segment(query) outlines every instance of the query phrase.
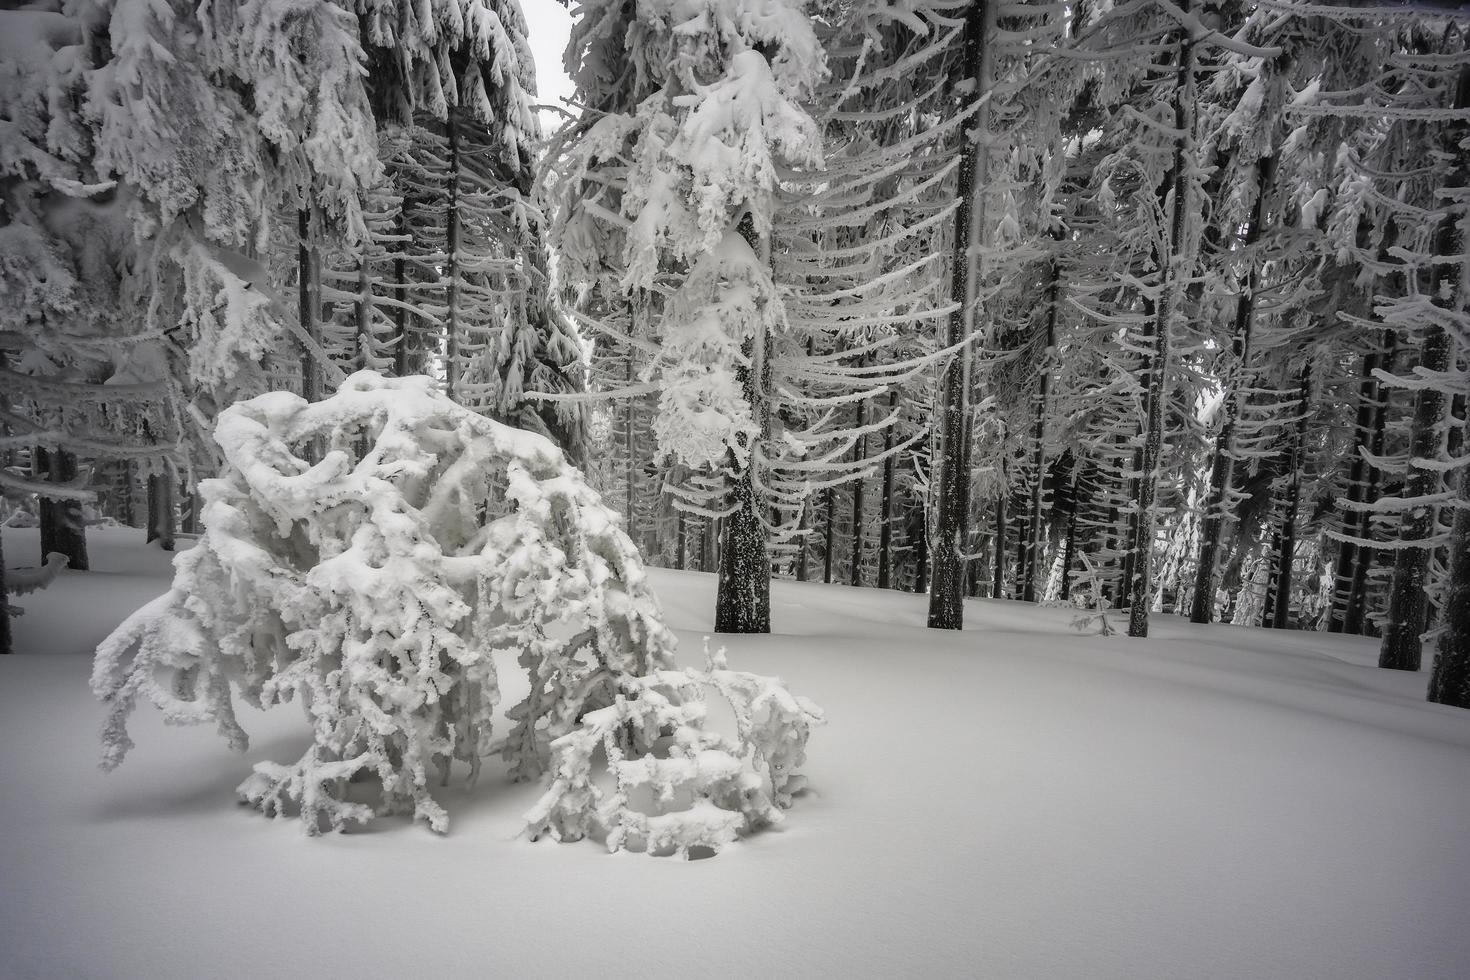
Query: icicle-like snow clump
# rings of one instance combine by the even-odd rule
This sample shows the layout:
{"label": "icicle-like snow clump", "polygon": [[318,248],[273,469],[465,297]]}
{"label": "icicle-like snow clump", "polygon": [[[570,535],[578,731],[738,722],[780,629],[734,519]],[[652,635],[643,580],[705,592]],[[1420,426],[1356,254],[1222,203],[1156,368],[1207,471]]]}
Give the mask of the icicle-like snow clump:
{"label": "icicle-like snow clump", "polygon": [[[103,736],[105,769],[118,765],[132,745],[125,722],[141,695],[176,723],[215,723],[234,749],[248,744],[233,710],[236,696],[259,708],[301,697],[314,730],[313,744],[295,764],[260,763],[239,790],[243,798],[271,815],[294,810],[312,835],[391,813],[411,813],[442,833],[448,816],[430,793],[431,771],[446,775],[453,760],[466,762],[472,779],[490,749],[491,719],[500,697],[493,652],[514,650],[532,678],[528,696],[512,709],[503,753],[520,779],[545,772],[549,742],[556,746],[553,830],[563,839],[606,818],[593,792],[566,793],[573,743],[603,737],[616,719],[619,786],[641,765],[645,783],[693,787],[693,809],[618,821],[650,850],[719,843],[775,817],[773,806],[788,804],[808,732],[821,712],[771,679],[723,670],[686,675],[672,669],[673,645],[636,548],[597,495],[548,439],[494,422],[451,402],[425,376],[391,379],[360,371],[332,397],[314,404],[280,391],[241,402],[221,414],[215,437],[227,462],[222,477],[201,483],[205,532],[195,547],[177,556],[173,590],[132,615],[98,648],[92,681],[95,694],[112,708]],[[700,732],[702,682],[725,692],[737,709],[738,741]],[[748,762],[767,765],[768,778],[734,773]],[[653,759],[654,742],[672,734],[674,746]],[[545,800],[529,820],[545,823]]]}

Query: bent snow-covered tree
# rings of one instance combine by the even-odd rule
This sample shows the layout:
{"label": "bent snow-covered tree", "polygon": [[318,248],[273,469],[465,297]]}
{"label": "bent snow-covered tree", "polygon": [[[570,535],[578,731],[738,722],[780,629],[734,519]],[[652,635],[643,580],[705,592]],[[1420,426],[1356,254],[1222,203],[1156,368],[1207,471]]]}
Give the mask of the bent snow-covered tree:
{"label": "bent snow-covered tree", "polygon": [[[769,818],[769,798],[781,802],[817,710],[764,677],[685,679],[671,667],[674,639],[664,625],[637,551],[610,511],[549,439],[501,425],[453,403],[426,376],[391,380],[360,371],[327,400],[311,404],[291,393],[268,393],[223,412],[215,435],[226,462],[222,477],[202,483],[205,531],[196,547],[178,556],[173,589],[126,620],[97,650],[93,691],[113,709],[104,732],[104,768],[114,768],[132,746],[125,723],[140,697],[152,702],[173,723],[213,723],[237,750],[248,743],[235,714],[235,699],[263,708],[301,696],[314,730],[312,747],[295,764],[259,763],[240,789],[242,797],[272,815],[295,809],[311,834],[392,813],[411,813],[438,831],[447,830],[447,813],[431,796],[430,779],[461,760],[473,778],[491,748],[491,719],[501,698],[495,653],[515,653],[532,679],[527,697],[509,710],[503,752],[518,779],[545,772],[554,742],[559,771],[567,767],[566,736],[602,729],[604,708],[629,716],[616,741],[624,757],[657,770],[673,763],[649,755],[671,705],[690,704],[679,716],[696,729],[702,713],[688,692],[690,682],[751,693],[735,706],[761,718],[720,750],[684,756],[695,810],[654,814],[640,841],[645,847],[715,845]],[[557,827],[585,826],[593,819],[590,794],[555,791]],[[677,756],[685,743],[715,750],[690,731],[662,755]],[[769,796],[752,770],[763,763],[772,771]],[[708,806],[735,812],[712,824]],[[772,743],[772,731],[788,736],[783,748]],[[321,447],[314,465],[307,447]]]}

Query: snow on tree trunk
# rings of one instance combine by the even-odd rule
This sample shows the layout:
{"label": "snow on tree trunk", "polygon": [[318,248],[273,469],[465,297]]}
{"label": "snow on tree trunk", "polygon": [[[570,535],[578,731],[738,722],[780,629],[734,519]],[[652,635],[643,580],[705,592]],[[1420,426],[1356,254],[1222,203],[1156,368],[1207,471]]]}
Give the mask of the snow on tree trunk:
{"label": "snow on tree trunk", "polygon": [[[248,743],[236,716],[237,699],[262,708],[301,697],[313,725],[313,744],[294,764],[260,763],[238,792],[270,816],[295,809],[307,834],[336,830],[385,814],[409,813],[442,833],[449,817],[429,789],[436,769],[446,780],[456,760],[474,777],[491,749],[491,722],[502,696],[496,654],[515,654],[532,681],[525,699],[509,709],[503,752],[517,778],[538,776],[555,754],[556,780],[531,823],[565,831],[604,819],[593,794],[565,781],[591,764],[573,750],[605,736],[621,755],[608,757],[622,781],[628,765],[682,777],[697,797],[692,811],[667,810],[641,828],[643,847],[715,845],[772,818],[770,807],[789,803],[791,771],[820,712],[769,678],[717,672],[685,682],[672,667],[673,645],[636,549],[617,519],[547,438],[501,425],[453,403],[429,377],[390,379],[359,371],[328,398],[312,404],[286,391],[257,396],[222,412],[215,435],[226,462],[221,477],[201,483],[206,530],[195,547],[178,555],[173,590],[136,612],[97,648],[92,690],[111,707],[103,737],[105,769],[116,767],[132,746],[125,723],[140,697],[155,704],[170,723],[213,723],[236,750]],[[734,742],[701,731],[702,709],[689,684],[733,689],[744,727]],[[675,717],[689,728],[674,733],[675,747],[655,758],[655,743]],[[749,771],[762,760],[770,765],[769,790]],[[311,444],[323,447],[319,463],[303,456]],[[365,791],[347,795],[348,781],[366,781]]]}

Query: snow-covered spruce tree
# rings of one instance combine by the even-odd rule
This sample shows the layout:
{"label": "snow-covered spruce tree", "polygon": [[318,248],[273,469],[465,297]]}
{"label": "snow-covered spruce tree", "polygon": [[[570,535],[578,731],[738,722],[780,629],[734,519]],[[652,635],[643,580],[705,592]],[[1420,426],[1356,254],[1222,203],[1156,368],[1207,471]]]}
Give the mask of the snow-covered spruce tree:
{"label": "snow-covered spruce tree", "polygon": [[[129,196],[96,173],[91,134],[77,108],[82,96],[83,24],[76,18],[39,3],[0,11],[0,226],[0,404],[0,451],[28,456],[31,476],[0,466],[0,492],[38,496],[43,560],[52,552],[63,554],[72,570],[88,568],[83,503],[94,496],[87,486],[94,464],[120,460],[159,463],[170,454],[168,392],[160,371],[159,337],[147,335],[127,287],[135,252],[126,211]],[[150,422],[157,440],[142,436]]]}
{"label": "snow-covered spruce tree", "polygon": [[[820,164],[822,146],[817,126],[802,104],[825,73],[824,54],[802,0],[673,3],[662,0],[628,11],[625,4],[600,0],[586,5],[571,47],[581,99],[602,112],[573,147],[568,179],[570,210],[558,221],[559,239],[572,274],[590,284],[599,280],[629,296],[652,288],[662,269],[678,265],[683,271],[675,291],[663,300],[659,355],[644,373],[661,396],[654,428],[662,453],[694,469],[713,471],[728,485],[715,629],[726,632],[769,631],[768,501],[765,472],[772,436],[771,413],[771,339],[787,326],[783,300],[772,278],[772,235],[778,165],[801,168]],[[610,165],[624,172],[610,209],[599,188]],[[605,58],[624,43],[637,71],[620,73]]]}
{"label": "snow-covered spruce tree", "polygon": [[[393,270],[373,286],[377,301],[392,310],[398,368],[408,367],[411,344],[442,373],[452,397],[497,419],[549,435],[577,459],[583,448],[584,412],[576,401],[538,403],[525,397],[532,391],[563,393],[582,388],[580,341],[551,295],[545,222],[534,182],[540,127],[534,109],[534,74],[522,12],[515,0],[484,0],[424,6],[387,0],[364,0],[358,6],[368,49],[369,89],[389,153],[385,158],[391,185],[403,201],[396,228],[384,229]],[[337,278],[360,278],[356,260],[350,253]]]}
{"label": "snow-covered spruce tree", "polygon": [[[491,750],[491,720],[500,701],[496,654],[514,653],[531,678],[527,698],[509,709],[503,753],[518,778],[545,771],[549,742],[556,780],[529,825],[568,838],[605,825],[609,846],[625,846],[629,832],[647,849],[717,847],[740,831],[777,818],[773,808],[787,803],[807,735],[821,712],[768,678],[729,672],[715,659],[708,674],[672,670],[673,638],[664,626],[636,549],[611,513],[548,439],[504,426],[453,403],[425,376],[390,380],[362,371],[317,404],[283,391],[259,396],[224,411],[215,434],[227,464],[221,477],[202,483],[206,529],[197,546],[177,557],[174,589],[131,616],[98,648],[92,688],[112,708],[104,733],[104,768],[115,768],[132,745],[125,723],[140,698],[154,703],[172,723],[214,723],[234,749],[247,746],[235,703],[266,707],[300,697],[312,722],[313,744],[295,764],[259,763],[239,793],[269,815],[297,808],[307,833],[335,830],[385,814],[411,813],[442,833],[449,817],[429,791],[435,768],[447,778],[453,761],[466,762],[472,779]],[[694,808],[639,816],[624,795],[608,802],[588,787],[589,744],[605,742],[620,789],[640,782],[694,791]],[[702,731],[701,684],[729,696],[741,725],[734,740]],[[353,779],[370,784],[369,803],[350,798]],[[654,756],[654,743],[667,734],[674,746]],[[747,768],[757,764],[768,769],[769,785]],[[309,445],[322,448],[319,463],[304,457]]]}

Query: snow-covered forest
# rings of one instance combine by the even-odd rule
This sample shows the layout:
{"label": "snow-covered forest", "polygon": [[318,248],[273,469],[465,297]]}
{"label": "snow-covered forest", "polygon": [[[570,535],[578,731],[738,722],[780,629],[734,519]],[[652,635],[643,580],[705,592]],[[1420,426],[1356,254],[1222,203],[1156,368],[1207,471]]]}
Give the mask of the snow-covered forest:
{"label": "snow-covered forest", "polygon": [[[1191,826],[1163,849],[1208,857],[1183,884],[1158,860],[1135,900],[1179,916],[1046,966],[1050,942],[981,954],[932,921],[907,959],[864,958],[862,929],[845,940],[847,971],[960,973],[1078,976],[1466,976],[1470,952],[1447,913],[1470,902],[1470,843],[1440,818],[1468,811],[1470,670],[1470,7],[1437,0],[0,0],[0,654],[1,716],[88,729],[70,763],[141,766],[139,795],[120,798],[129,773],[55,796],[8,724],[1,772],[32,788],[0,824],[63,827],[79,810],[163,812],[158,789],[214,834],[225,820],[182,788],[227,770],[197,732],[152,738],[161,721],[209,726],[253,760],[239,798],[314,835],[404,813],[440,832],[489,821],[466,785],[515,779],[493,831],[699,858],[768,828],[730,887],[771,890],[760,865],[832,835],[808,868],[839,905],[853,873],[832,855],[871,836],[914,833],[939,799],[943,835],[1014,793],[1012,840],[1069,832],[1035,784],[955,773],[1038,724],[1037,783],[1114,748],[1179,737],[1200,764],[1150,748],[1128,772],[1172,802],[1118,838],[1089,827],[1075,845],[1128,853],[1178,818]],[[1254,830],[1226,846],[1232,812],[1253,826],[1279,790],[1297,822],[1352,821],[1296,857],[1336,891],[1404,899],[1377,946],[1356,906],[1244,958],[1186,906],[1225,867],[1291,863]],[[848,827],[863,778],[889,780],[927,754],[936,768],[888,826]],[[19,843],[3,860],[32,887],[26,922],[64,906],[78,929],[95,923]],[[950,909],[971,899],[939,843],[880,876],[893,889],[920,866]],[[33,944],[0,975],[107,974],[103,960],[54,958]],[[534,56],[567,19],[564,98],[539,93]],[[1371,826],[1418,833],[1391,873],[1364,861]],[[1091,890],[1058,899],[1014,866],[998,879],[1091,923]],[[242,704],[265,712],[278,763],[253,754]],[[956,866],[985,877],[995,856],[966,842]],[[295,697],[309,713],[293,742],[276,706]],[[1271,745],[1293,747],[1249,783],[1239,773]],[[644,884],[654,905],[682,886],[661,870]],[[537,858],[518,853],[512,870],[534,892]],[[729,912],[706,894],[683,915]]]}

